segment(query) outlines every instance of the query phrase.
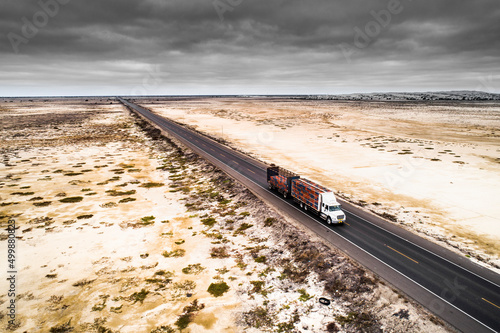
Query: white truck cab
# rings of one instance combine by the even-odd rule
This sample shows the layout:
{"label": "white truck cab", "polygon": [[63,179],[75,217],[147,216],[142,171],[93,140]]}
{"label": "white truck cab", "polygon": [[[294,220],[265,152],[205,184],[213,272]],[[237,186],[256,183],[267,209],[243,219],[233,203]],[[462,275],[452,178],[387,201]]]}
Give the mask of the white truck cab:
{"label": "white truck cab", "polygon": [[320,216],[330,224],[332,223],[339,224],[344,222],[346,218],[345,217],[345,213],[342,211],[341,206],[336,199],[333,192],[326,192],[320,194],[319,203],[320,206],[318,210],[320,212]]}

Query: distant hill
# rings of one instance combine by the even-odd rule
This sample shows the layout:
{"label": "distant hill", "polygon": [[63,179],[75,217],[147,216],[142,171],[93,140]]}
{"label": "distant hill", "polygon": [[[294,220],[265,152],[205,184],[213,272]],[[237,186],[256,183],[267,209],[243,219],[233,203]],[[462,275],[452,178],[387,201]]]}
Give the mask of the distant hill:
{"label": "distant hill", "polygon": [[500,100],[500,94],[496,94],[478,91],[446,91],[442,92],[423,92],[407,93],[403,92],[393,93],[360,93],[340,95],[309,95],[304,97],[307,99],[317,99],[340,100],[363,100],[386,101],[423,101],[427,100],[431,101],[446,100],[482,101],[485,100]]}

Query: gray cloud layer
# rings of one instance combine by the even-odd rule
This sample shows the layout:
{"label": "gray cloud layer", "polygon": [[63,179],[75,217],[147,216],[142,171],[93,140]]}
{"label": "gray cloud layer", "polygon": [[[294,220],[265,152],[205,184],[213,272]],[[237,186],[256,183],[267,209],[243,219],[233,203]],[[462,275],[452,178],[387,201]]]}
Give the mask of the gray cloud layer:
{"label": "gray cloud layer", "polygon": [[282,0],[143,0],[43,0],[39,1],[5,0],[0,6],[0,95],[182,94],[281,93],[299,94],[380,91],[476,89],[500,93],[499,59],[500,49],[500,5],[497,0],[459,1],[364,0],[344,1],[320,0],[316,1]]}

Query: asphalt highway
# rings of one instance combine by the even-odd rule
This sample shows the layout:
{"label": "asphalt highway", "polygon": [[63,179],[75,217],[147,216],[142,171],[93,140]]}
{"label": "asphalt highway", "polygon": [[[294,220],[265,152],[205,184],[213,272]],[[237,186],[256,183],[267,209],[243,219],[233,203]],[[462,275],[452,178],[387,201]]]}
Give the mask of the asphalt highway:
{"label": "asphalt highway", "polygon": [[285,199],[279,194],[267,190],[266,165],[217,142],[205,136],[158,115],[140,106],[118,98],[126,106],[213,164],[248,187],[253,193],[280,211],[299,222],[395,287],[427,308],[436,315],[458,330],[464,332],[500,332],[500,275],[475,263],[464,256],[448,250],[436,244],[426,240],[349,203],[341,201],[346,217],[346,225],[330,226],[315,216],[303,211],[290,200]]}

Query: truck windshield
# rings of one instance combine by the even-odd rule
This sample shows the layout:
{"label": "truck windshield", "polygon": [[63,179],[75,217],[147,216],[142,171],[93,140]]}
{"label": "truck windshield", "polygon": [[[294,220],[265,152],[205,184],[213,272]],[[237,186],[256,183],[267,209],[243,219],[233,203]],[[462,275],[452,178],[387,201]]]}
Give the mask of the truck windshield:
{"label": "truck windshield", "polygon": [[333,206],[329,206],[329,211],[337,211],[341,210],[341,209],[340,205],[335,205]]}

